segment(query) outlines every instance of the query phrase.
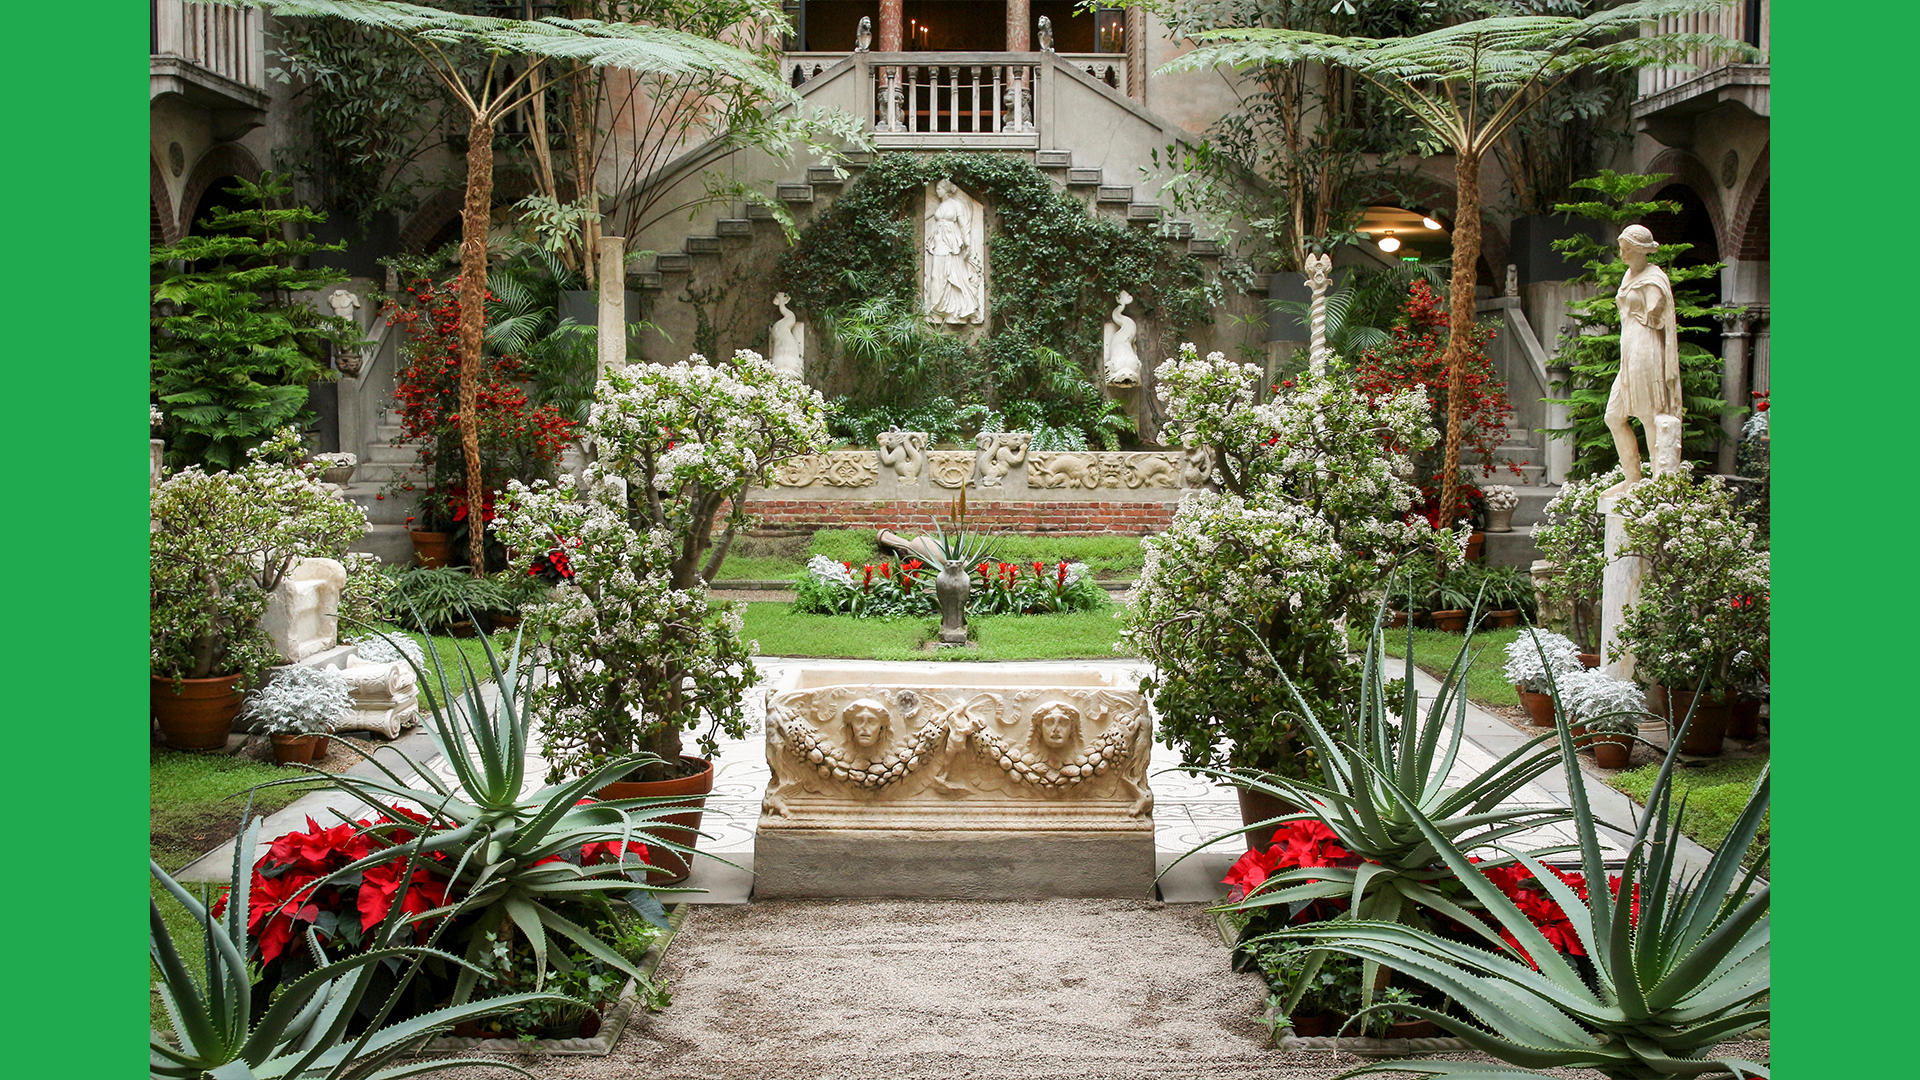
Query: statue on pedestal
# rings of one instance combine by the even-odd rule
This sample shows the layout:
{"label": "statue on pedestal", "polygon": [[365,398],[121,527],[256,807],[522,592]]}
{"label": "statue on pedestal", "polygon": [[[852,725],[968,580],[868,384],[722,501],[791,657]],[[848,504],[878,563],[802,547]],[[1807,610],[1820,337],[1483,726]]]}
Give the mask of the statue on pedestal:
{"label": "statue on pedestal", "polygon": [[1107,384],[1121,388],[1137,387],[1141,381],[1142,364],[1134,345],[1137,332],[1135,321],[1125,314],[1125,308],[1134,299],[1123,289],[1117,296],[1116,305],[1103,330],[1103,369]]}
{"label": "statue on pedestal", "polygon": [[1639,442],[1628,418],[1639,419],[1652,452],[1658,417],[1682,418],[1683,406],[1675,307],[1671,283],[1663,269],[1648,260],[1658,246],[1646,226],[1632,225],[1623,230],[1618,240],[1620,255],[1628,268],[1615,295],[1621,319],[1619,370],[1609,396],[1605,414],[1624,473],[1623,482],[1608,493],[1623,493],[1644,477]]}
{"label": "statue on pedestal", "polygon": [[768,360],[775,370],[797,379],[804,377],[804,324],[799,322],[789,307],[790,298],[785,292],[775,294],[773,302],[782,315],[771,328]]}

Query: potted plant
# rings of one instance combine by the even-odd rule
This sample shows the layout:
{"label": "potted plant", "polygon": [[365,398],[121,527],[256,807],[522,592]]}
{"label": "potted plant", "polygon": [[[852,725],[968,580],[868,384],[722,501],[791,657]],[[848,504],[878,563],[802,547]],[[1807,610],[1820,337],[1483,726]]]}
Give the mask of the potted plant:
{"label": "potted plant", "polygon": [[346,679],[339,669],[293,665],[275,669],[261,688],[249,693],[240,715],[255,733],[271,736],[275,763],[282,765],[311,762],[326,738],[351,711],[352,703]]}
{"label": "potted plant", "polygon": [[312,459],[321,469],[320,478],[321,482],[344,486],[349,484],[359,461],[355,454],[344,452],[314,454]]}
{"label": "potted plant", "polygon": [[1734,495],[1717,476],[1697,482],[1685,473],[1652,477],[1635,486],[1619,504],[1624,530],[1621,554],[1645,558],[1640,601],[1626,609],[1620,631],[1621,646],[1635,656],[1637,677],[1656,685],[1655,702],[1676,731],[1683,718],[1694,716],[1683,753],[1705,755],[1721,754],[1733,697],[1752,658],[1769,654],[1769,552],[1758,548],[1756,527],[1738,513]]}
{"label": "potted plant", "polygon": [[1483,611],[1483,624],[1495,628],[1505,628],[1519,625],[1523,617],[1531,618],[1535,615],[1534,588],[1530,573],[1516,567],[1502,566],[1486,566],[1481,569],[1480,580],[1482,589],[1480,604]]}
{"label": "potted plant", "polygon": [[[1190,343],[1156,369],[1158,392],[1167,407],[1166,442],[1212,449],[1222,490],[1189,493],[1165,531],[1144,541],[1146,557],[1122,638],[1154,667],[1140,685],[1159,714],[1158,738],[1179,752],[1186,767],[1236,767],[1300,779],[1316,774],[1301,702],[1334,730],[1352,723],[1360,674],[1339,619],[1385,592],[1400,594],[1402,581],[1386,579],[1396,561],[1424,562],[1434,534],[1425,524],[1407,522],[1418,490],[1400,477],[1396,458],[1381,453],[1382,439],[1397,451],[1418,452],[1434,441],[1423,393],[1408,387],[1373,396],[1360,392],[1341,374],[1306,371],[1265,405],[1253,405],[1259,370],[1214,353],[1203,359]],[[1244,787],[1241,807],[1249,849],[1264,848],[1276,817],[1295,808]]]}
{"label": "potted plant", "polygon": [[1503,533],[1512,531],[1512,517],[1519,504],[1518,493],[1509,485],[1488,485],[1484,490],[1487,521],[1486,531]]}
{"label": "potted plant", "polygon": [[1539,727],[1553,727],[1556,711],[1553,696],[1556,685],[1568,675],[1583,669],[1575,643],[1562,635],[1548,631],[1531,628],[1522,631],[1518,638],[1507,646],[1503,676],[1513,684],[1531,723]]}
{"label": "potted plant", "polygon": [[1435,630],[1458,633],[1465,631],[1472,611],[1481,601],[1479,586],[1481,571],[1477,565],[1470,562],[1461,565],[1448,567],[1433,579],[1426,601],[1429,617]]}
{"label": "potted plant", "polygon": [[153,489],[150,499],[150,627],[153,712],[163,740],[177,749],[221,749],[241,706],[240,683],[258,676],[279,659],[260,624],[271,591],[301,557],[338,557],[367,530],[364,512],[320,485],[311,473],[291,464],[300,450],[297,433],[285,428],[251,452],[249,462],[236,472],[208,472],[193,466],[173,474]]}
{"label": "potted plant", "polygon": [[1646,710],[1646,694],[1632,681],[1617,679],[1599,670],[1578,669],[1557,676],[1561,704],[1580,746],[1592,750],[1597,764],[1608,769],[1625,768],[1638,733],[1640,720],[1653,718]]}
{"label": "potted plant", "polygon": [[[747,722],[740,699],[758,679],[737,611],[707,591],[737,533],[747,526],[746,493],[779,463],[826,448],[825,404],[818,393],[745,351],[715,364],[697,356],[679,365],[639,365],[609,374],[598,389],[589,432],[601,458],[580,479],[565,476],[558,485],[512,483],[506,508],[493,527],[500,541],[529,561],[521,568],[559,585],[551,600],[525,611],[534,636],[548,644],[546,663],[551,677],[530,697],[554,780],[640,750],[650,754],[647,764],[605,779],[603,797],[669,796],[686,799],[685,821],[697,829],[700,801],[711,788],[719,731],[742,737]],[[687,862],[670,850],[660,864],[668,875],[685,876]],[[696,731],[701,758],[684,754],[683,734]],[[729,512],[715,537],[722,507]]]}
{"label": "potted plant", "polygon": [[489,612],[505,606],[506,601],[500,584],[494,578],[475,578],[464,569],[442,567],[438,568],[416,568],[398,575],[386,600],[386,610],[394,622],[421,626],[428,633],[472,637],[478,620],[487,618]]}

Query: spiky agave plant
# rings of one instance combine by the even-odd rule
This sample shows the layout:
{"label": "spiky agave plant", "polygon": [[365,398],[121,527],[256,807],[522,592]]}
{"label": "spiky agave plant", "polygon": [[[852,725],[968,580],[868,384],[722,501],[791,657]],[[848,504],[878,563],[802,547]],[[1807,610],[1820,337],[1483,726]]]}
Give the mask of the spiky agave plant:
{"label": "spiky agave plant", "polygon": [[[374,948],[329,962],[311,930],[306,943],[316,968],[278,987],[264,1010],[256,1010],[253,979],[248,967],[251,869],[243,860],[258,844],[259,818],[244,824],[235,852],[225,913],[219,917],[150,859],[151,873],[203,930],[203,956],[197,972],[180,954],[155,899],[151,901],[150,956],[160,976],[158,988],[175,1037],[155,1036],[150,1045],[152,1078],[191,1080],[382,1080],[471,1065],[489,1066],[522,1076],[532,1076],[519,1067],[487,1059],[443,1059],[386,1067],[396,1056],[416,1050],[429,1038],[458,1024],[538,1002],[572,1002],[567,996],[550,993],[520,993],[454,1005],[390,1025],[384,1023],[424,961],[430,957],[465,968],[465,961],[428,946],[395,946],[390,943],[406,919],[404,898],[413,867],[400,877],[400,894],[376,932]],[[348,1031],[379,972],[398,963],[398,978],[360,1035],[349,1037]],[[408,845],[408,857],[417,861],[418,853]]]}
{"label": "spiky agave plant", "polygon": [[[1390,1073],[1495,1080],[1544,1075],[1535,1069],[1585,1067],[1617,1080],[1688,1076],[1727,1070],[1737,1077],[1769,1077],[1767,1067],[1744,1059],[1706,1056],[1713,1047],[1769,1020],[1769,887],[1760,881],[1766,850],[1744,871],[1741,861],[1769,808],[1769,776],[1764,770],[1740,816],[1704,870],[1690,877],[1675,867],[1684,805],[1673,806],[1672,775],[1689,714],[1662,763],[1616,883],[1610,886],[1583,784],[1568,784],[1587,892],[1585,899],[1530,853],[1513,851],[1565,914],[1591,962],[1591,974],[1582,974],[1423,812],[1410,815],[1449,868],[1519,947],[1496,953],[1409,926],[1379,921],[1329,922],[1287,929],[1276,935],[1390,966],[1437,989],[1472,1015],[1472,1021],[1413,1004],[1395,1008],[1431,1021],[1505,1065],[1444,1061],[1397,1061],[1368,1064],[1344,1076]],[[1577,781],[1574,740],[1563,716],[1557,732],[1561,757]]]}
{"label": "spiky agave plant", "polygon": [[[1557,748],[1544,746],[1554,736],[1542,733],[1480,772],[1459,780],[1452,777],[1462,747],[1467,701],[1462,687],[1472,645],[1470,632],[1424,715],[1420,712],[1409,643],[1396,714],[1389,714],[1381,607],[1371,631],[1363,665],[1359,714],[1351,742],[1331,735],[1282,669],[1320,769],[1320,783],[1247,770],[1199,770],[1303,808],[1301,812],[1246,826],[1207,843],[1284,822],[1317,819],[1331,829],[1347,851],[1363,860],[1358,866],[1295,868],[1274,873],[1242,900],[1217,910],[1247,913],[1283,906],[1295,916],[1316,900],[1345,900],[1355,919],[1389,922],[1423,918],[1421,911],[1432,911],[1479,931],[1497,948],[1499,936],[1459,902],[1453,871],[1443,864],[1439,849],[1471,851],[1493,848],[1521,833],[1567,819],[1572,812],[1564,808],[1508,805],[1514,795],[1561,760]],[[1326,955],[1316,950],[1285,998],[1285,1012],[1295,1008]],[[1377,966],[1371,960],[1364,967],[1363,999],[1370,1004]],[[1564,847],[1536,850],[1535,855],[1558,854]]]}
{"label": "spiky agave plant", "polygon": [[[598,788],[658,759],[639,752],[614,757],[580,777],[524,793],[530,717],[523,704],[531,676],[522,673],[518,634],[504,663],[485,633],[478,636],[494,689],[492,705],[470,658],[460,655],[467,679],[463,705],[452,691],[437,651],[432,660],[440,691],[430,703],[429,733],[457,781],[450,786],[402,751],[396,751],[414,775],[410,781],[374,758],[378,776],[321,773],[274,783],[323,781],[382,814],[397,802],[415,803],[427,811],[434,824],[415,842],[426,855],[444,855],[441,865],[463,899],[429,914],[465,913],[469,962],[483,957],[489,930],[502,939],[525,937],[543,981],[550,962],[561,971],[572,966],[565,949],[548,950],[549,936],[561,938],[646,987],[647,977],[639,967],[561,909],[571,904],[603,904],[620,897],[640,916],[665,929],[666,917],[655,893],[692,891],[651,885],[637,847],[662,848],[691,856],[686,827],[661,819],[685,811],[686,798],[617,799],[582,803]],[[412,845],[395,845],[374,828],[361,830],[376,850],[329,876],[347,876],[408,856]],[[618,861],[589,866],[554,857],[581,850],[587,844],[610,845]],[[478,968],[470,964],[460,971],[453,1000],[465,1000],[477,985]],[[428,674],[407,657],[423,683]]]}

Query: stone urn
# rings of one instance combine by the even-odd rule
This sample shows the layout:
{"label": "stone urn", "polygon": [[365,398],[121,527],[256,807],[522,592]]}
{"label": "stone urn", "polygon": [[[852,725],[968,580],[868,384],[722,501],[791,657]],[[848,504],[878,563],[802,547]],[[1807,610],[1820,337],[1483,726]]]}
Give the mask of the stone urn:
{"label": "stone urn", "polygon": [[1485,490],[1488,523],[1485,531],[1502,533],[1512,531],[1512,518],[1519,502],[1518,496],[1512,487],[1504,485],[1490,485]]}
{"label": "stone urn", "polygon": [[965,563],[957,559],[946,561],[935,581],[935,591],[942,617],[938,638],[941,645],[965,645],[968,639],[965,610],[971,587],[971,578]]}

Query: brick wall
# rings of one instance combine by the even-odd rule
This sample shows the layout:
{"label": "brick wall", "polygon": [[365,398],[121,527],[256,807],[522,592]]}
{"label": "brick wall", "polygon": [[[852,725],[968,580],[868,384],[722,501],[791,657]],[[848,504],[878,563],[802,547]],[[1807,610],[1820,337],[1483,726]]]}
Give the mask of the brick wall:
{"label": "brick wall", "polygon": [[[1014,502],[977,501],[970,498],[967,507],[968,525],[989,531],[1033,534],[1064,533],[1145,535],[1162,531],[1171,523],[1177,502],[1084,502],[1080,501]],[[944,521],[952,506],[947,501],[865,501],[785,500],[749,496],[748,507],[761,523],[757,531],[763,533],[795,532],[817,528],[892,528],[912,535],[929,528],[930,519]]]}

